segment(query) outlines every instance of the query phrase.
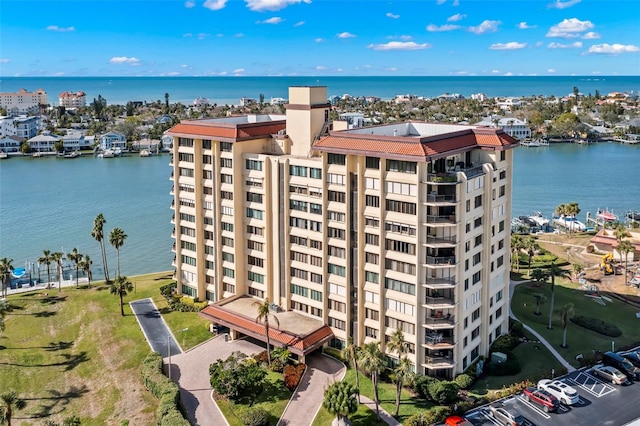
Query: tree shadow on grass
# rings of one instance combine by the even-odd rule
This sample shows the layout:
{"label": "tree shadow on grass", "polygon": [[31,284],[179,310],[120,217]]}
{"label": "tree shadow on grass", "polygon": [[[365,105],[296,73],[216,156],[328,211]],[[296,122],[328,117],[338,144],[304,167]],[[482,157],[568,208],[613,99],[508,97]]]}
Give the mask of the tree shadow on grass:
{"label": "tree shadow on grass", "polygon": [[80,387],[72,386],[67,391],[63,392],[51,389],[46,390],[47,396],[28,398],[24,398],[25,401],[41,401],[37,408],[30,417],[24,417],[27,418],[42,418],[61,413],[65,408],[73,400],[81,397],[89,392],[89,389],[84,385]]}
{"label": "tree shadow on grass", "polygon": [[68,349],[72,347],[75,341],[66,342],[62,341],[57,342],[50,342],[47,346],[27,347],[15,347],[11,348],[0,345],[0,350],[6,349],[17,350],[43,349],[50,352],[55,351]]}
{"label": "tree shadow on grass", "polygon": [[59,296],[61,295],[55,296],[49,296],[46,292],[45,294],[41,300],[40,303],[44,305],[54,305],[58,303],[66,301],[67,297],[68,296]]}
{"label": "tree shadow on grass", "polygon": [[54,316],[57,314],[57,311],[39,311],[41,312],[37,312],[33,313],[33,316],[37,318],[46,318]]}
{"label": "tree shadow on grass", "polygon": [[80,364],[89,360],[85,351],[83,351],[78,354],[60,354],[60,356],[64,358],[64,361],[59,362],[55,363],[45,364],[24,364],[4,362],[0,362],[0,365],[8,365],[22,367],[48,367],[65,366],[64,371],[68,371],[72,370]]}
{"label": "tree shadow on grass", "polygon": [[153,279],[156,281],[164,280],[168,279],[172,279],[173,277],[174,276],[170,273]]}

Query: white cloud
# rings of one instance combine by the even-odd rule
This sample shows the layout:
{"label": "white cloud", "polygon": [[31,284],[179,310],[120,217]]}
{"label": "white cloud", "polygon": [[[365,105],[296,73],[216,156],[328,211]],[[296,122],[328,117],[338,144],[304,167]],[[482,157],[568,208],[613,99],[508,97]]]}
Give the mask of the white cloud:
{"label": "white cloud", "polygon": [[499,74],[500,72],[500,70],[492,70],[491,73],[495,74]]}
{"label": "white cloud", "polygon": [[237,75],[240,74],[244,73],[245,71],[245,69],[243,68],[239,68],[234,70],[233,69],[233,74]]}
{"label": "white cloud", "polygon": [[186,68],[189,66],[187,64],[183,64],[182,63],[181,68]]}
{"label": "white cloud", "polygon": [[315,67],[315,70],[320,71],[324,71],[328,69],[326,66],[322,66],[320,65]]}
{"label": "white cloud", "polygon": [[56,25],[51,25],[47,27],[46,30],[50,31],[61,32],[71,32],[75,31],[75,28],[73,26],[67,27],[60,27]]}
{"label": "white cloud", "polygon": [[466,14],[462,14],[458,13],[458,14],[453,15],[448,18],[447,17],[447,22],[456,22],[466,18],[467,16]]}
{"label": "white cloud", "polygon": [[407,41],[412,39],[412,36],[408,35],[401,35],[399,38],[404,41]]}
{"label": "white cloud", "polygon": [[195,1],[191,0],[187,0],[184,5],[185,5],[186,8],[191,8],[195,7]]}
{"label": "white cloud", "polygon": [[593,39],[597,39],[601,38],[600,34],[599,34],[595,32],[587,32],[581,37],[586,40]]}
{"label": "white cloud", "polygon": [[244,37],[244,34],[242,33],[238,33],[234,35],[236,36],[234,37],[240,38]]}
{"label": "white cloud", "polygon": [[348,32],[343,32],[336,35],[339,38],[344,39],[348,38],[352,38],[356,37],[355,35]]}
{"label": "white cloud", "polygon": [[473,26],[469,27],[469,31],[476,34],[483,34],[489,32],[496,32],[500,23],[501,25],[501,21],[491,20],[484,20],[481,24],[477,26]]}
{"label": "white cloud", "polygon": [[403,42],[393,41],[383,44],[368,44],[367,48],[375,50],[383,51],[396,50],[421,50],[433,47],[428,43],[419,44],[414,42]]}
{"label": "white cloud", "polygon": [[556,1],[548,5],[548,8],[563,9],[565,9],[573,6],[579,3],[580,3],[581,0],[570,0],[564,1],[560,0],[556,0]]}
{"label": "white cloud", "polygon": [[394,67],[388,67],[383,69],[386,71],[394,72],[398,71],[398,68]]}
{"label": "white cloud", "polygon": [[451,31],[456,30],[460,28],[460,26],[451,24],[448,24],[439,26],[432,24],[431,24],[426,27],[427,32],[440,32]]}
{"label": "white cloud", "polygon": [[249,9],[253,11],[276,11],[284,8],[292,4],[295,4],[303,2],[307,4],[311,4],[311,0],[245,0]]}
{"label": "white cloud", "polygon": [[528,29],[535,28],[538,26],[534,25],[529,25],[527,22],[523,21],[518,24],[518,28],[521,29]]}
{"label": "white cloud", "polygon": [[512,76],[515,75],[511,72],[506,72],[502,75],[505,76]]}
{"label": "white cloud", "polygon": [[581,21],[576,18],[571,18],[569,19],[565,19],[558,24],[551,27],[546,35],[547,37],[570,38],[574,38],[579,37],[580,33],[590,30],[594,28],[594,24],[590,21]]}
{"label": "white cloud", "polygon": [[191,33],[186,33],[182,35],[184,36],[183,37],[189,38],[187,37],[191,37],[194,35]]}
{"label": "white cloud", "polygon": [[573,43],[568,44],[556,43],[555,42],[549,43],[548,48],[551,49],[565,49],[578,48],[582,48],[583,43],[578,41]]}
{"label": "white cloud", "polygon": [[227,0],[206,0],[203,5],[206,8],[212,10],[219,10],[224,8],[227,2]]}
{"label": "white cloud", "polygon": [[320,43],[324,41],[324,39],[322,38],[317,38],[314,40],[316,43]]}
{"label": "white cloud", "polygon": [[442,5],[447,2],[445,1],[447,0],[437,0],[437,5]]}
{"label": "white cloud", "polygon": [[6,58],[0,58],[0,63],[10,63],[11,61],[10,59]]}
{"label": "white cloud", "polygon": [[634,45],[610,44],[605,43],[603,44],[593,45],[588,49],[588,53],[599,54],[607,54],[616,55],[624,53],[631,53],[640,51],[639,47]]}
{"label": "white cloud", "polygon": [[555,69],[551,68],[550,68],[546,71],[549,73],[555,73],[556,71]]}
{"label": "white cloud", "polygon": [[305,24],[305,21],[298,21],[300,22],[296,22],[293,26],[295,27],[299,27]]}
{"label": "white cloud", "polygon": [[489,49],[494,50],[516,50],[521,49],[526,47],[527,45],[526,43],[510,42],[506,43],[498,43],[492,44],[489,48]]}
{"label": "white cloud", "polygon": [[177,76],[181,74],[182,73],[175,71],[170,72],[166,73],[167,76]]}
{"label": "white cloud", "polygon": [[199,33],[197,36],[198,40],[202,40],[210,36],[210,34],[206,33]]}
{"label": "white cloud", "polygon": [[454,0],[452,4],[452,6],[457,7],[459,6],[459,0]]}
{"label": "white cloud", "polygon": [[109,61],[109,63],[114,64],[128,64],[133,66],[137,65],[141,65],[139,59],[132,57],[120,56],[122,57],[112,57]]}
{"label": "white cloud", "polygon": [[271,24],[276,25],[284,21],[284,19],[280,17],[272,17],[262,21],[258,21],[255,23],[262,24]]}
{"label": "white cloud", "polygon": [[401,16],[400,15],[394,14],[390,12],[387,12],[385,16],[392,19],[397,19]]}

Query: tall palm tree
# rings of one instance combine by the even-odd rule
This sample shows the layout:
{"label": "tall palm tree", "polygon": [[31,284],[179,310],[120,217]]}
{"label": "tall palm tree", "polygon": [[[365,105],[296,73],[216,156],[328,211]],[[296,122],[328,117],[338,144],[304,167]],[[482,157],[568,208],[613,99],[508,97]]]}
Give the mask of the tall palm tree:
{"label": "tall palm tree", "polygon": [[4,319],[7,311],[9,310],[8,305],[5,298],[5,300],[0,300],[0,333],[2,333],[5,329],[5,323]]}
{"label": "tall palm tree", "polygon": [[[565,211],[566,215],[571,217],[573,220],[579,214],[581,210],[580,211],[579,204],[576,202],[570,202],[570,203],[566,205],[566,209]],[[572,224],[569,228],[569,232],[570,234],[573,227],[573,225]]]}
{"label": "tall palm tree", "polygon": [[80,262],[82,261],[83,255],[79,253],[77,248],[73,248],[71,252],[67,254],[67,259],[73,262],[74,262],[75,266],[76,286],[77,287],[78,286],[79,278],[79,274]]}
{"label": "tall palm tree", "polygon": [[620,253],[621,257],[624,256],[625,266],[625,285],[628,285],[628,257],[629,253],[634,253],[636,247],[628,240],[623,240],[618,243],[617,250]]}
{"label": "tall palm tree", "polygon": [[[387,349],[391,352],[397,353],[399,359],[398,368],[404,360],[407,359],[406,354],[409,351],[405,340],[403,331],[398,328],[393,332],[387,345]],[[396,375],[395,379],[396,385],[396,399],[395,416],[397,416],[399,411],[400,397],[405,375],[401,374],[402,375]],[[409,369],[411,365],[409,361]]]}
{"label": "tall palm tree", "polygon": [[109,241],[112,246],[116,249],[117,257],[117,275],[119,276],[121,275],[120,270],[120,262],[119,251],[121,247],[122,247],[127,236],[122,229],[116,227],[110,232],[109,237]]}
{"label": "tall palm tree", "polygon": [[110,281],[107,263],[106,251],[104,243],[104,225],[106,222],[102,213],[99,213],[95,219],[91,235],[95,240],[99,242],[101,250],[105,278],[108,283]]}
{"label": "tall palm tree", "polygon": [[20,410],[26,406],[26,402],[21,398],[20,398],[15,390],[11,390],[0,395],[0,423],[3,424],[5,423],[9,426],[11,426],[12,415],[14,410]]}
{"label": "tall palm tree", "polygon": [[[565,204],[560,204],[555,208],[554,213],[554,214],[558,216],[558,217],[567,216],[567,205]],[[567,226],[564,231],[569,232],[569,228]]]}
{"label": "tall palm tree", "polygon": [[406,384],[412,384],[415,374],[413,371],[413,366],[411,362],[408,357],[402,357],[395,368],[394,373],[396,385],[396,403],[394,417],[397,417],[399,414],[399,409],[400,399],[402,387]]}
{"label": "tall palm tree", "polygon": [[517,272],[520,273],[520,263],[519,258],[520,252],[524,247],[523,239],[521,235],[511,235],[511,242],[512,260],[511,264],[513,265],[513,260],[515,260],[517,267]]}
{"label": "tall palm tree", "polygon": [[356,389],[358,405],[360,402],[360,390],[359,383],[358,358],[358,353],[360,349],[359,345],[354,344],[353,340],[350,336],[345,347],[343,348],[342,353],[343,358],[352,363],[356,376]]}
{"label": "tall palm tree", "polygon": [[37,261],[38,263],[42,263],[46,265],[47,273],[47,289],[51,288],[50,287],[51,280],[50,279],[50,266],[52,262],[51,253],[49,250],[43,250],[43,255],[38,258]]}
{"label": "tall palm tree", "polygon": [[92,278],[92,274],[91,267],[93,262],[88,255],[85,255],[81,262],[80,266],[82,270],[86,273],[88,281],[88,287],[90,287]]}
{"label": "tall palm tree", "polygon": [[61,290],[61,284],[63,276],[62,266],[62,262],[65,258],[63,252],[53,252],[55,253],[51,253],[51,261],[56,263],[57,265],[58,270],[59,286],[59,293]]}
{"label": "tall palm tree", "polygon": [[111,283],[110,288],[110,293],[119,296],[120,304],[121,316],[125,316],[123,306],[123,297],[127,295],[127,293],[133,290],[133,285],[127,278],[122,276],[118,276],[115,281]]}
{"label": "tall palm tree", "polygon": [[13,260],[5,257],[0,260],[0,278],[2,285],[2,294],[6,299],[9,284],[10,282],[10,275],[14,268],[12,264]]}
{"label": "tall palm tree", "polygon": [[628,231],[624,225],[623,224],[619,224],[615,229],[614,231],[614,235],[618,243],[620,242],[629,235]]}
{"label": "tall palm tree", "polygon": [[376,407],[376,413],[378,422],[380,422],[378,386],[378,375],[382,372],[385,367],[385,361],[384,356],[380,349],[380,342],[369,342],[371,343],[364,344],[359,354],[359,362],[362,369],[370,375],[374,389],[374,400]]}
{"label": "tall palm tree", "polygon": [[538,292],[532,294],[536,302],[536,310],[535,315],[541,315],[540,311],[540,307],[546,300],[546,296],[542,293],[538,293]]}
{"label": "tall palm tree", "polygon": [[539,247],[534,237],[528,236],[523,239],[522,242],[523,248],[526,252],[528,256],[528,276],[531,277],[531,260],[534,255],[539,248]]}
{"label": "tall palm tree", "polygon": [[564,276],[567,272],[556,265],[553,261],[549,268],[549,274],[551,277],[551,296],[549,317],[548,328],[550,331],[552,328],[552,322],[554,306],[555,286],[555,276]]}
{"label": "tall palm tree", "polygon": [[279,328],[279,321],[277,317],[270,312],[270,303],[268,297],[262,302],[256,300],[252,304],[257,308],[257,313],[256,322],[263,322],[265,326],[266,341],[267,349],[267,355],[268,365],[271,366],[271,349],[269,333],[269,321],[271,316]]}
{"label": "tall palm tree", "polygon": [[560,313],[561,315],[561,320],[563,328],[563,339],[561,347],[567,348],[566,340],[566,336],[567,328],[570,318],[572,318],[574,314],[574,303],[566,303],[563,307]]}

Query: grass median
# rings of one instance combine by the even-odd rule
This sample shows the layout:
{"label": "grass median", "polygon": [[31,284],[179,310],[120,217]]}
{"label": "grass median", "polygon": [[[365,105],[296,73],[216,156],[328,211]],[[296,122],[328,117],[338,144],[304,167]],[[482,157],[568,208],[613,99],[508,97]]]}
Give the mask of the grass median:
{"label": "grass median", "polygon": [[[119,300],[102,281],[89,286],[63,287],[61,293],[55,288],[12,295],[7,299],[10,309],[5,318],[6,330],[0,337],[0,390],[14,389],[27,403],[25,408],[14,413],[14,418],[23,424],[42,424],[44,418],[59,422],[70,416],[78,416],[84,425],[120,424],[124,420],[129,420],[130,424],[154,424],[157,400],[142,386],[140,375],[142,361],[151,349],[128,305],[129,301],[150,297],[162,311],[166,304],[158,291],[159,287],[172,281],[170,273],[159,273],[128,278],[135,283],[136,290],[125,297],[125,317],[120,316]],[[184,338],[186,346],[198,344],[209,336],[204,321],[193,313],[168,312],[164,309],[163,316],[178,340]],[[183,337],[180,331],[189,328]]]}

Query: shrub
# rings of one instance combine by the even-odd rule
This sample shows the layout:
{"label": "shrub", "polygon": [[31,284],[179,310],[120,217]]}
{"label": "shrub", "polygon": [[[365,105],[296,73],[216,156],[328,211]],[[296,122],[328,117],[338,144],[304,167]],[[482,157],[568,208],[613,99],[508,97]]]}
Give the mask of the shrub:
{"label": "shrub", "polygon": [[523,324],[519,321],[509,318],[510,329],[510,333],[515,336],[519,338],[524,337],[524,328]]}
{"label": "shrub", "polygon": [[330,347],[325,347],[323,351],[328,355],[329,355],[343,362],[345,362],[345,360],[342,355],[342,352],[338,349]]}
{"label": "shrub", "polygon": [[451,381],[442,381],[436,380],[428,385],[429,394],[432,400],[437,403],[442,404],[447,404],[452,402],[456,400],[459,389],[459,386],[455,382]]}
{"label": "shrub", "polygon": [[464,374],[460,374],[455,378],[455,382],[459,387],[461,389],[467,389],[474,383],[475,379],[471,376],[463,373]]}
{"label": "shrub", "polygon": [[505,353],[510,351],[514,348],[520,343],[519,339],[515,336],[511,334],[506,334],[497,338],[491,346],[490,352],[501,352]]}
{"label": "shrub", "polygon": [[437,406],[417,413],[408,418],[404,424],[407,426],[429,426],[433,424],[437,424],[442,422],[445,418],[451,414],[451,410],[449,407]]}
{"label": "shrub", "polygon": [[438,380],[430,376],[422,375],[418,375],[414,382],[414,391],[418,393],[421,398],[426,399],[430,399],[430,396],[428,388],[429,384]]}
{"label": "shrub", "polygon": [[267,373],[251,358],[247,359],[245,355],[238,352],[233,352],[227,359],[223,360],[218,359],[215,363],[211,364],[209,369],[210,377],[210,382],[214,391],[218,394],[228,396],[232,401],[237,401],[245,397],[254,398],[262,392],[264,387],[264,381]]}
{"label": "shrub", "polygon": [[267,351],[266,350],[254,355],[253,356],[253,357],[256,361],[257,362],[261,364],[266,364],[268,361]]}
{"label": "shrub", "polygon": [[275,372],[283,372],[284,366],[289,362],[289,358],[291,354],[289,350],[285,348],[277,348],[272,351],[271,356],[271,370]]}
{"label": "shrub", "polygon": [[152,352],[147,356],[143,362],[142,373],[142,380],[144,385],[154,396],[160,400],[156,414],[159,424],[166,426],[187,426],[189,423],[178,409],[179,399],[179,387],[162,373],[163,360],[160,354],[156,352]]}
{"label": "shrub", "polygon": [[306,367],[305,364],[298,364],[296,365],[288,365],[284,367],[283,372],[283,380],[286,387],[292,392],[297,386],[301,379]]}
{"label": "shrub", "polygon": [[269,413],[265,409],[258,407],[254,408],[249,408],[245,409],[240,412],[239,416],[244,426],[265,426],[269,425]]}
{"label": "shrub", "polygon": [[571,318],[570,319],[571,322],[582,327],[596,332],[600,334],[612,337],[618,337],[622,335],[622,331],[615,325],[607,323],[597,318],[587,317],[578,315]]}

